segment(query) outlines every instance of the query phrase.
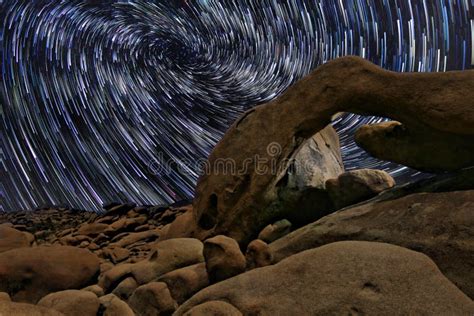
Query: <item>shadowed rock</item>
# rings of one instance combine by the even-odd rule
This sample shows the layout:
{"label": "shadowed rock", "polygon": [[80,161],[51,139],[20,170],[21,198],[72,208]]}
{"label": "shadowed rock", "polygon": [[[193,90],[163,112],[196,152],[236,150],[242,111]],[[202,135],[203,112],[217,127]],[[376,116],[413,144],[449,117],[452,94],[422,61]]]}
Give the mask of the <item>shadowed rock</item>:
{"label": "shadowed rock", "polygon": [[[399,147],[387,151],[382,158],[424,170],[438,171],[458,169],[474,164],[474,146],[472,139],[474,132],[474,108],[471,103],[474,96],[474,71],[439,73],[397,73],[386,71],[367,61],[356,57],[345,57],[327,63],[297,83],[277,99],[249,111],[236,121],[210,155],[208,169],[198,182],[194,204],[196,222],[200,229],[195,233],[198,238],[224,233],[241,242],[249,241],[261,229],[273,220],[277,220],[280,214],[269,206],[278,198],[279,187],[286,184],[291,159],[302,143],[329,124],[333,115],[340,112],[351,112],[359,114],[387,117],[403,123],[403,130],[401,134],[391,133],[390,145]],[[231,158],[238,172],[222,172],[218,167],[218,161]],[[419,155],[411,155],[414,146],[426,149],[425,155],[430,157],[429,163]],[[378,153],[363,141],[369,137],[359,136],[360,143],[372,153]],[[278,151],[268,150],[277,147]]]}
{"label": "shadowed rock", "polygon": [[466,315],[474,313],[474,303],[442,274],[433,262],[426,255],[393,245],[378,243],[352,241],[335,243],[294,255],[274,265],[253,270],[216,284],[199,292],[181,306],[176,312],[176,316],[183,315],[204,303],[214,301],[223,301],[238,309],[244,315],[389,315],[394,314],[405,315],[409,314]]}
{"label": "shadowed rock", "polygon": [[446,276],[467,295],[474,299],[474,212],[474,190],[468,191],[433,193],[419,193],[387,200],[380,196],[368,202],[344,209],[297,230],[271,244],[269,248],[276,262],[302,251],[338,241],[349,240],[379,241],[397,245],[421,252],[429,256]]}

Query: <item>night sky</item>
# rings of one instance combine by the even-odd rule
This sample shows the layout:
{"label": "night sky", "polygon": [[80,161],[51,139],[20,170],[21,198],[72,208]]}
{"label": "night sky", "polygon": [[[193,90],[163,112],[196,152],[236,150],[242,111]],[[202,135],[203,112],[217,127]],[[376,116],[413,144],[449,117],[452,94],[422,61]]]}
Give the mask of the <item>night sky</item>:
{"label": "night sky", "polygon": [[[44,205],[62,205],[98,211],[103,203],[111,201],[131,201],[141,204],[161,204],[191,197],[199,172],[199,161],[207,156],[229,126],[244,110],[275,98],[292,84],[326,61],[345,55],[359,55],[387,69],[401,72],[416,71],[425,72],[469,69],[473,63],[474,0],[276,0],[88,1],[0,0],[0,55],[1,61],[0,120],[0,210],[29,209]],[[342,140],[345,164],[348,169],[368,167],[387,170],[402,181],[419,176],[414,171],[369,157],[353,143],[352,134],[362,124],[381,120],[348,115],[335,122]]]}

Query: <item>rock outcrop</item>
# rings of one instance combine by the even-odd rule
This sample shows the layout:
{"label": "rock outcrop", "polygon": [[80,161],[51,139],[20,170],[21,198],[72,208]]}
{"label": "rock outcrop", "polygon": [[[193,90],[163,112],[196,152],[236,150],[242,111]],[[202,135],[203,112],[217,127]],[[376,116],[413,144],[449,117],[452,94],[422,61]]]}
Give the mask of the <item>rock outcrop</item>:
{"label": "rock outcrop", "polygon": [[419,193],[388,200],[383,199],[370,201],[351,208],[344,209],[295,231],[271,244],[270,249],[276,262],[301,251],[342,240],[358,240],[386,242],[422,252],[430,257],[447,277],[470,297],[474,299],[474,241],[474,191],[459,191],[440,193]]}
{"label": "rock outcrop", "polygon": [[[402,126],[386,137],[387,142],[385,146],[390,148],[382,158],[427,171],[455,170],[474,165],[474,108],[472,102],[474,91],[474,71],[439,73],[397,73],[386,71],[362,59],[355,57],[344,57],[327,63],[293,86],[277,99],[249,111],[237,120],[214,149],[209,158],[208,168],[198,182],[194,204],[195,220],[200,229],[194,235],[202,239],[212,235],[225,233],[241,242],[250,241],[260,229],[280,216],[280,208],[273,209],[271,203],[279,199],[279,188],[286,186],[292,159],[304,141],[328,125],[333,115],[343,111],[366,115],[376,115],[390,118],[401,122]],[[219,162],[224,159],[231,159],[236,169],[244,172],[219,172]],[[419,155],[410,155],[417,146],[424,149],[424,155],[429,157],[429,162]],[[364,141],[367,137],[359,136],[359,142],[374,153]],[[278,172],[270,172],[276,164]]]}
{"label": "rock outcrop", "polygon": [[339,242],[303,252],[288,258],[275,265],[250,271],[202,290],[181,306],[176,312],[176,316],[183,315],[200,305],[215,301],[223,301],[232,306],[245,315],[340,315],[344,314],[373,315],[405,314],[452,315],[468,315],[474,313],[474,303],[444,276],[430,259],[423,254],[388,244],[364,242]]}

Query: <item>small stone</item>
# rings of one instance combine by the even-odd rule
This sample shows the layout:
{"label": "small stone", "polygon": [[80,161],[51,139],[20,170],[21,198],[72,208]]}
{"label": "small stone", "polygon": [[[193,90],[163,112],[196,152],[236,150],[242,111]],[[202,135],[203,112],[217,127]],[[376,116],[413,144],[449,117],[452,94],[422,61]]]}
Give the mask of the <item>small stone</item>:
{"label": "small stone", "polygon": [[93,293],[98,297],[100,297],[104,295],[104,291],[103,288],[96,284],[97,285],[93,285],[83,288],[82,291],[88,291]]}

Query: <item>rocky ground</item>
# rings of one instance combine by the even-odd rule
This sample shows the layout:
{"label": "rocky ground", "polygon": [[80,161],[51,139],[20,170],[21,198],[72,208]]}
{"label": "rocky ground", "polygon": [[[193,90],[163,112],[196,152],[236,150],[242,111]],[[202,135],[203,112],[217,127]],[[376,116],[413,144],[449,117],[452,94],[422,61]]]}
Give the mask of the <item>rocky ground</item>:
{"label": "rocky ground", "polygon": [[[410,157],[410,150],[401,150],[395,161],[437,173],[429,178],[398,186],[390,175],[380,170],[344,170],[337,135],[331,127],[326,127],[301,144],[283,145],[285,141],[295,141],[294,128],[287,126],[275,134],[282,140],[278,159],[292,158],[290,164],[303,162],[311,168],[285,168],[279,173],[256,176],[253,169],[240,176],[230,176],[212,172],[199,180],[195,201],[167,206],[136,206],[132,204],[108,204],[100,214],[63,208],[51,208],[0,214],[0,315],[75,315],[79,316],[112,315],[474,315],[474,167],[472,151],[459,150],[462,158],[458,164],[451,161],[453,153],[436,158],[436,146],[425,154],[434,156],[430,162],[417,151]],[[260,127],[251,112],[236,123],[210,157],[210,162],[220,155],[243,159],[256,144],[250,141],[246,148],[234,134],[239,134],[239,124],[248,124],[244,132],[259,136]],[[364,144],[377,153],[381,127],[391,140],[401,136],[400,147],[413,148],[410,138],[429,133],[433,126],[424,124],[419,134],[411,134],[416,125],[416,111],[412,111],[408,126],[412,132],[408,135],[393,133],[394,123],[363,129],[363,143],[375,137],[375,142]],[[311,77],[279,100],[286,105],[301,97],[301,90],[311,83]],[[455,136],[458,127],[447,118],[442,137],[433,142],[441,142]],[[473,114],[464,106],[464,120],[474,122]],[[376,70],[364,64],[364,76]],[[437,111],[421,117],[439,116]],[[286,138],[280,132],[291,128]],[[348,59],[351,67],[358,60]],[[468,139],[463,135],[457,145]]]}

